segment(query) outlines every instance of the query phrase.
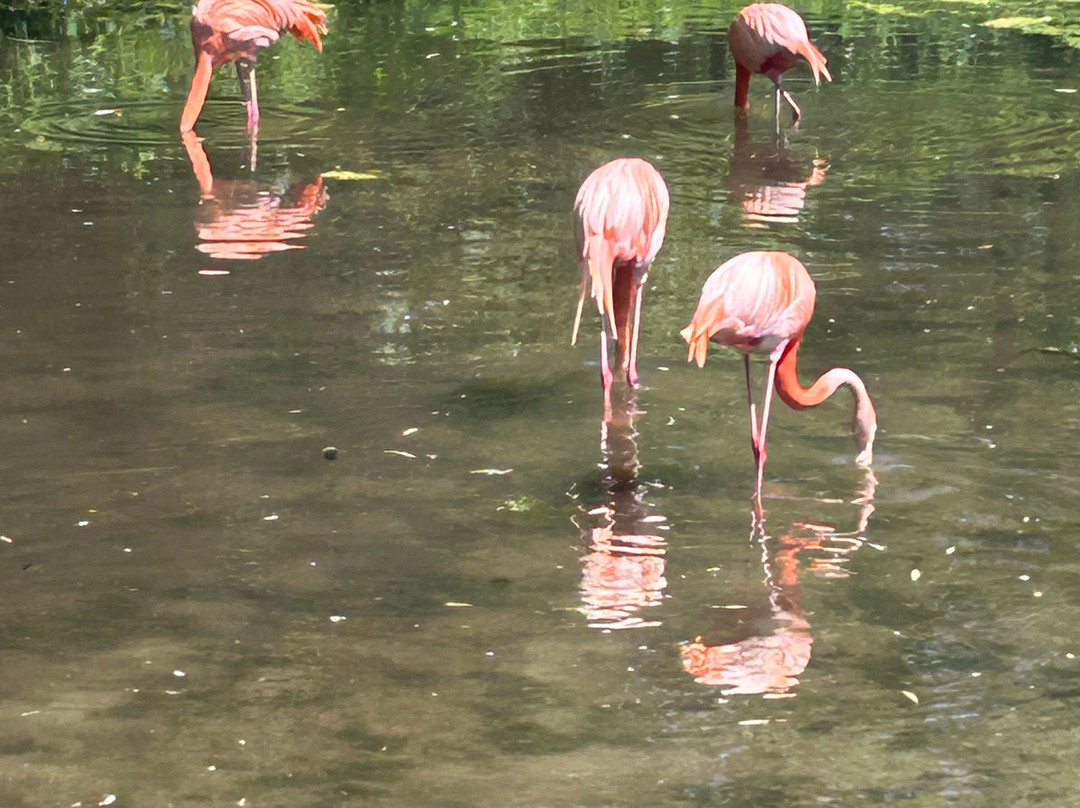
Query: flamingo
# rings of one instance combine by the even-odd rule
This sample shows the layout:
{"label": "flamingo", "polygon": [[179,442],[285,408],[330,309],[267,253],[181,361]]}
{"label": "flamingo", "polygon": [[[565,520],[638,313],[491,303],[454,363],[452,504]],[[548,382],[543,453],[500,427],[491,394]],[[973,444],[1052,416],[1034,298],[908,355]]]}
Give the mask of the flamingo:
{"label": "flamingo", "polygon": [[[855,435],[859,451],[855,463],[868,468],[873,460],[873,446],[877,425],[876,411],[862,379],[851,369],[838,367],[829,370],[808,387],[803,387],[798,378],[797,357],[803,334],[812,317],[816,299],[815,285],[804,265],[789,253],[757,251],[743,253],[727,261],[714,271],[705,283],[692,322],[680,333],[689,345],[688,359],[704,367],[710,340],[734,348],[744,354],[752,447],[757,469],[755,500],[759,502],[767,453],[767,432],[773,386],[786,405],[798,410],[816,406],[826,400],[842,385],[851,386],[855,400]],[[750,355],[755,352],[768,353],[770,361],[760,422],[757,417],[750,377]]]}
{"label": "flamingo", "polygon": [[598,167],[582,183],[573,206],[577,217],[577,245],[582,274],[581,290],[576,313],[571,344],[576,344],[584,302],[588,293],[595,300],[601,318],[608,321],[601,326],[600,344],[602,385],[604,389],[606,410],[610,408],[613,373],[608,359],[607,332],[622,348],[621,367],[631,388],[638,384],[637,349],[640,326],[641,295],[651,264],[663,243],[670,200],[668,189],[662,175],[651,163],[639,158],[619,158]]}
{"label": "flamingo", "polygon": [[801,118],[801,110],[791,94],[781,86],[780,75],[796,65],[801,57],[808,62],[818,86],[822,76],[832,81],[824,55],[809,39],[805,23],[795,11],[779,3],[754,3],[740,10],[728,30],[729,47],[736,63],[735,107],[743,111],[749,108],[748,92],[751,74],[767,75],[775,85],[775,116],[778,127],[782,95],[792,108],[794,124]]}
{"label": "flamingo", "polygon": [[255,62],[258,50],[277,41],[281,33],[290,31],[297,39],[310,41],[318,51],[322,51],[322,35],[327,32],[325,11],[308,0],[199,0],[193,11],[191,29],[196,58],[196,67],[180,124],[181,134],[191,131],[203,108],[213,72],[221,65],[236,62],[241,91],[247,103],[247,129],[254,135],[257,131],[260,117],[255,76]]}

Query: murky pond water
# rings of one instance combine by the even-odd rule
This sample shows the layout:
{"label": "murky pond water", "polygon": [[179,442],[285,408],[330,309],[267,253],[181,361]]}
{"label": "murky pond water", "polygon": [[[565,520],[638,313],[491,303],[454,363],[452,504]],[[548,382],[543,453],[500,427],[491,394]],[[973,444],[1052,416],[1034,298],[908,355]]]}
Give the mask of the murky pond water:
{"label": "murky pond water", "polygon": [[[0,503],[0,801],[5,805],[321,805],[1070,805],[1080,756],[1078,458],[1080,262],[1080,57],[1053,39],[987,28],[956,9],[898,18],[830,7],[803,10],[837,80],[815,93],[805,70],[788,75],[806,118],[774,139],[767,82],[755,79],[748,124],[737,131],[731,112],[732,73],[723,33],[737,5],[698,7],[684,19],[662,10],[630,27],[559,7],[509,21],[472,11],[339,6],[323,56],[290,41],[260,61],[263,128],[255,158],[246,147],[234,80],[219,75],[198,131],[205,141],[183,144],[175,130],[192,66],[183,14],[71,24],[5,18],[0,50]],[[855,466],[847,392],[813,411],[775,409],[765,487],[766,529],[750,537],[751,461],[740,358],[715,348],[704,371],[686,363],[682,329],[712,268],[743,250],[792,250],[816,277],[819,303],[801,352],[804,379],[840,363],[861,372],[878,406],[880,426],[872,475]],[[599,163],[624,153],[646,156],[664,172],[673,196],[668,236],[645,289],[640,391],[617,390],[616,415],[604,425],[594,316],[569,346],[578,282],[570,208],[579,182]]]}

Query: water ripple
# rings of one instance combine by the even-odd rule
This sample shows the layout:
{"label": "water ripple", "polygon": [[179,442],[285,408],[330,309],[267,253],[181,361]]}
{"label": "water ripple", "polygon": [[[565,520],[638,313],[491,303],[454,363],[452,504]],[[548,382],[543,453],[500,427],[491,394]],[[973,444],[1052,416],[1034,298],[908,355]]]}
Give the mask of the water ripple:
{"label": "water ripple", "polygon": [[[48,150],[51,144],[72,145],[89,145],[162,146],[177,143],[178,137],[179,106],[174,102],[157,100],[124,102],[102,100],[92,105],[81,102],[64,101],[44,104],[23,121],[21,129],[35,138],[35,147]],[[264,144],[309,143],[321,138],[315,137],[315,130],[331,119],[304,107],[263,107],[264,123],[258,139]],[[235,99],[209,100],[199,121],[199,133],[212,133],[215,141],[223,145],[242,145],[247,141],[242,105]]]}

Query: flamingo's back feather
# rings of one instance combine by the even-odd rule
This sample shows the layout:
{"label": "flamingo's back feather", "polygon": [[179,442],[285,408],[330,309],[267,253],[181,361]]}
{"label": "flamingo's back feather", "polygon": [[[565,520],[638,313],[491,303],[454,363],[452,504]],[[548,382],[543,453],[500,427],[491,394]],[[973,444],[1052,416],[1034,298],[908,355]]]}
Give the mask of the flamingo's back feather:
{"label": "flamingo's back feather", "polygon": [[592,171],[579,190],[573,207],[577,216],[577,242],[583,275],[582,300],[587,292],[595,299],[600,315],[609,319],[612,336],[617,339],[613,307],[614,272],[616,264],[627,263],[647,269],[663,243],[670,200],[668,189],[660,173],[649,162],[636,158],[618,158]]}
{"label": "flamingo's back feather", "polygon": [[762,73],[783,72],[796,64],[796,57],[800,56],[808,62],[818,86],[822,76],[832,81],[825,56],[810,40],[804,21],[795,11],[779,3],[754,3],[740,10],[729,29],[728,36],[730,47],[737,62],[753,72]]}
{"label": "flamingo's back feather", "polygon": [[193,16],[196,21],[236,41],[248,41],[266,36],[268,31],[274,34],[268,39],[273,42],[280,32],[288,31],[298,39],[311,42],[318,50],[322,51],[322,35],[327,32],[325,10],[308,0],[200,0],[194,9]]}
{"label": "flamingo's back feather", "polygon": [[780,342],[793,339],[802,333],[812,316],[816,298],[814,283],[803,265],[795,257],[783,252],[747,252],[734,257],[717,268],[705,283],[692,321],[681,333],[689,346],[688,359],[704,366],[710,339],[745,352],[772,351]]}

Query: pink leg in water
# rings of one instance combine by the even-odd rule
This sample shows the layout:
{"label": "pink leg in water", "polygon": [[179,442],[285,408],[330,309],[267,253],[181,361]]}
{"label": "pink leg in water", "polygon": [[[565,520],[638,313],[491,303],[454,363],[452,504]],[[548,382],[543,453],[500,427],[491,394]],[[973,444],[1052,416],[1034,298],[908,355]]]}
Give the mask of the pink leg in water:
{"label": "pink leg in water", "polygon": [[611,410],[611,394],[614,375],[611,369],[608,357],[608,336],[606,330],[602,329],[600,333],[600,354],[601,378],[604,394],[605,419],[610,418]]}
{"label": "pink leg in water", "polygon": [[788,342],[784,339],[771,354],[758,438],[756,495],[760,498],[760,493],[762,488],[764,468],[767,457],[767,431],[776,372],[778,363]]}
{"label": "pink leg in water", "polygon": [[758,461],[759,449],[759,440],[757,414],[752,391],[751,368],[751,363],[749,354],[744,354],[744,363],[746,379],[748,405],[749,411],[752,448],[755,464],[756,465]]}
{"label": "pink leg in water", "polygon": [[260,116],[257,97],[256,72],[253,64],[251,65],[249,77],[249,84],[250,92],[247,104],[247,129],[253,134],[257,134],[260,120]]}

